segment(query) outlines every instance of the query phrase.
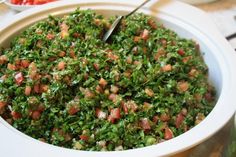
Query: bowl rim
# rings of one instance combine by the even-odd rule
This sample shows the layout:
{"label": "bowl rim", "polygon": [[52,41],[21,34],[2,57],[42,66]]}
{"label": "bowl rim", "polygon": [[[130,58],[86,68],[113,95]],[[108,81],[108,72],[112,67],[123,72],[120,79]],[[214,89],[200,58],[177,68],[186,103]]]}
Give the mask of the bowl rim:
{"label": "bowl rim", "polygon": [[[223,76],[226,74],[231,77],[223,79],[223,83],[222,92],[217,103],[218,106],[214,108],[212,112],[208,115],[204,121],[189,131],[171,140],[159,144],[141,148],[123,151],[103,152],[93,152],[73,150],[59,147],[43,143],[28,136],[15,129],[0,118],[0,125],[4,125],[7,131],[12,130],[16,136],[20,137],[22,141],[29,143],[33,146],[39,146],[46,150],[47,154],[48,154],[50,150],[51,156],[64,156],[69,154],[72,156],[78,155],[95,156],[101,156],[105,157],[112,156],[143,156],[144,152],[146,156],[160,156],[174,154],[192,147],[207,139],[223,127],[235,112],[235,104],[234,106],[236,84],[234,80],[236,80],[236,73],[232,67],[236,67],[236,55],[232,48],[229,44],[219,32],[215,26],[207,16],[205,13],[196,8],[180,2],[165,0],[158,0],[168,2],[170,4],[157,8],[154,3],[147,4],[141,11],[150,10],[176,18],[175,22],[181,22],[192,27],[202,33],[208,43],[215,45],[215,50],[225,52],[216,57],[219,61],[222,58],[228,62],[224,63],[221,68]],[[122,7],[127,10],[142,2],[142,0],[131,1],[121,0],[118,2],[115,0],[79,0],[81,1],[72,0],[70,1],[66,1],[54,2],[33,8],[20,13],[5,23],[0,23],[0,35],[4,34],[4,30],[13,25],[19,21],[46,11],[68,6],[86,4],[84,5],[99,4],[98,7],[116,5],[116,7]],[[220,114],[221,112],[226,113],[220,117],[214,116]],[[228,70],[222,70],[226,68]]]}

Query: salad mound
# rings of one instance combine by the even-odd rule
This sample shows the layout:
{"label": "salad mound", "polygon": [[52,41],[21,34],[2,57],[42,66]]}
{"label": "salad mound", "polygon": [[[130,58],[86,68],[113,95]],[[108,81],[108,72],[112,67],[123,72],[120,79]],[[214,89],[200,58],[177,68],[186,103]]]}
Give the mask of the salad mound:
{"label": "salad mound", "polygon": [[202,58],[199,46],[195,41],[181,38],[174,32],[164,27],[161,23],[146,15],[138,13],[123,19],[119,28],[107,44],[102,41],[102,37],[116,17],[105,18],[91,10],[82,10],[78,9],[65,17],[56,17],[50,16],[45,20],[30,26],[13,40],[10,47],[0,50],[0,115],[15,128],[36,139],[58,146],[82,150],[97,151],[103,151],[124,150],[148,146],[171,139],[182,134],[201,122],[210,112],[213,108],[215,103],[215,91],[208,81],[208,69]]}

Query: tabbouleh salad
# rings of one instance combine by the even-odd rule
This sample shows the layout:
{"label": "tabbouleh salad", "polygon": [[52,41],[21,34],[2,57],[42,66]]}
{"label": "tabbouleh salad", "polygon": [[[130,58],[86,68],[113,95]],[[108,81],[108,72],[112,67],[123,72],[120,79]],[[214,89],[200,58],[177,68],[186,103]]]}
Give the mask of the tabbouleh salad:
{"label": "tabbouleh salad", "polygon": [[208,82],[208,69],[201,56],[199,45],[195,41],[181,38],[174,32],[166,28],[151,17],[140,13],[124,18],[118,30],[111,38],[109,43],[103,43],[102,37],[116,17],[105,18],[91,10],[84,10],[78,9],[65,17],[56,17],[50,16],[45,20],[32,25],[14,39],[9,48],[1,48],[0,53],[0,115],[15,128],[28,135],[44,142],[63,147],[81,150],[100,151],[124,150],[148,146],[171,139],[187,131],[199,123],[207,116],[214,106],[215,100],[215,90]]}

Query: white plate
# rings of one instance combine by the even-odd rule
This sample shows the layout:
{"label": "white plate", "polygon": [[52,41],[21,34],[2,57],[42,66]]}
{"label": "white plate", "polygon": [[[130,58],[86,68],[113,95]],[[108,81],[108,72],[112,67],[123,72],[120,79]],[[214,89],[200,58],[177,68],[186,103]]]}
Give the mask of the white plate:
{"label": "white plate", "polygon": [[[208,139],[224,126],[232,117],[235,112],[236,92],[236,55],[233,49],[217,29],[205,13],[200,10],[180,2],[168,0],[161,0],[157,1],[152,1],[138,11],[140,11],[158,18],[167,27],[175,31],[181,36],[187,38],[192,38],[201,44],[201,50],[205,53],[204,58],[209,68],[209,73],[210,79],[217,88],[218,102],[212,111],[201,123],[185,133],[168,141],[159,144],[137,149],[122,151],[102,152],[80,151],[62,148],[43,143],[28,136],[15,129],[7,123],[0,117],[0,143],[1,153],[3,156],[16,157],[22,156],[23,157],[79,157],[77,156],[86,157],[146,157],[169,156],[187,150]],[[57,2],[49,4],[32,9],[27,10],[16,15],[4,23],[0,23],[0,46],[7,46],[13,37],[30,25],[38,21],[46,18],[48,14],[55,15],[63,15],[72,12],[75,8],[79,7],[83,9],[91,8],[107,16],[125,13],[133,9],[134,7],[143,2],[143,0],[128,1],[124,0],[71,0],[69,1]]]}
{"label": "white plate", "polygon": [[[10,0],[3,0],[6,5],[12,9],[18,11],[23,11],[37,6],[41,6],[39,5],[16,5],[11,3]],[[42,4],[40,5],[44,5],[46,4]],[[52,3],[51,1],[50,3]]]}

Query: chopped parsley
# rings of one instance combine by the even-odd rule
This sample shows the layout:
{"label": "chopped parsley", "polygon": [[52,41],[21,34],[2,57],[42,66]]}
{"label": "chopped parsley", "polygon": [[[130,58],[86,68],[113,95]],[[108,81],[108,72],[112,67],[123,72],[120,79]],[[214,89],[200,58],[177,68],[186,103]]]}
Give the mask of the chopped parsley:
{"label": "chopped parsley", "polygon": [[208,81],[208,69],[202,58],[199,46],[195,41],[181,38],[174,32],[164,27],[159,21],[155,21],[152,17],[140,13],[124,18],[118,30],[111,38],[110,43],[104,43],[101,39],[112,23],[115,17],[107,19],[91,10],[82,10],[78,9],[65,17],[57,17],[49,16],[46,20],[38,22],[25,30],[12,41],[11,46],[0,51],[0,115],[15,128],[36,139],[58,146],[82,150],[97,151],[103,151],[124,150],[148,146],[171,139],[187,131],[202,121],[210,112],[214,106],[215,100],[215,91]]}

